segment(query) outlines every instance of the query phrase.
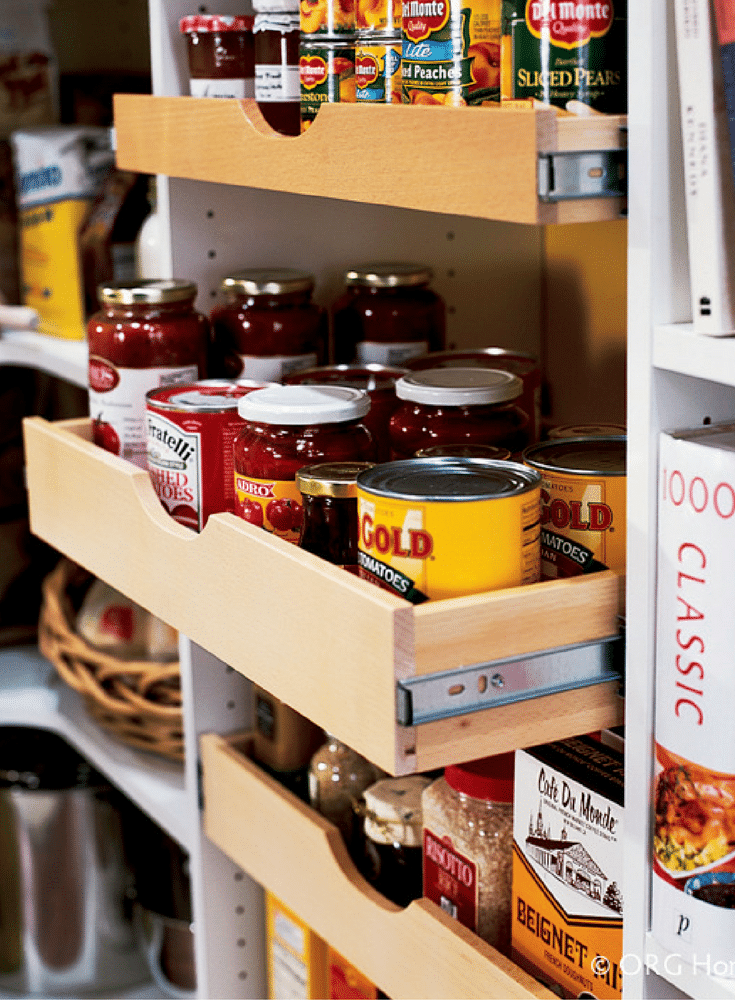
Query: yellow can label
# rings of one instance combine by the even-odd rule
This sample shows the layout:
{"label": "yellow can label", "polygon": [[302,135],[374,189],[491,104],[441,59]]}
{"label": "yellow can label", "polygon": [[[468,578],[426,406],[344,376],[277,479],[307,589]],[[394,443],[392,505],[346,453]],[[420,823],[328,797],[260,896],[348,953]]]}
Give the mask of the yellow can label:
{"label": "yellow can label", "polygon": [[450,502],[409,500],[370,493],[358,487],[359,549],[359,575],[395,594],[417,604],[429,599],[449,598],[536,582],[540,575],[540,528],[539,515],[540,489],[530,489],[516,495],[488,499]]}
{"label": "yellow can label", "polygon": [[542,477],[541,498],[541,571],[544,578],[569,577],[605,568],[624,573],[626,557],[626,476],[582,475],[540,469]]}

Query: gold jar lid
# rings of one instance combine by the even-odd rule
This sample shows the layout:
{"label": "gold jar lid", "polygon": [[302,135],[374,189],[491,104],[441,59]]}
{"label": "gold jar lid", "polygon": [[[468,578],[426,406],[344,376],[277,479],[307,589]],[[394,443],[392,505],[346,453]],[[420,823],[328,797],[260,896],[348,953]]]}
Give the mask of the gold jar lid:
{"label": "gold jar lid", "polygon": [[174,279],[152,279],[127,282],[104,283],[99,286],[97,292],[100,303],[128,305],[143,304],[160,304],[192,300],[197,295],[197,285],[190,280]]}
{"label": "gold jar lid", "polygon": [[251,296],[282,295],[313,290],[315,283],[314,276],[303,270],[287,268],[250,268],[233,273],[223,278],[221,287],[223,291]]}
{"label": "gold jar lid", "polygon": [[382,263],[373,262],[358,265],[347,270],[344,275],[344,283],[349,286],[360,286],[378,288],[386,288],[419,286],[428,284],[434,275],[430,267],[413,263],[388,262]]}
{"label": "gold jar lid", "polygon": [[365,462],[338,462],[316,464],[302,468],[296,473],[296,485],[302,494],[314,496],[329,496],[339,498],[357,497],[357,487],[356,478],[360,472],[372,467],[373,463]]}

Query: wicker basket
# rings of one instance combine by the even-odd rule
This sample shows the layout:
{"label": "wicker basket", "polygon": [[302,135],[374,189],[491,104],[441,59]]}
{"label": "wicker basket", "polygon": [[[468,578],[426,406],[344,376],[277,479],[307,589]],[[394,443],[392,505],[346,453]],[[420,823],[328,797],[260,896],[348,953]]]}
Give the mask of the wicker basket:
{"label": "wicker basket", "polygon": [[54,666],[62,679],[83,696],[89,712],[98,723],[126,743],[177,760],[183,760],[183,742],[179,662],[164,663],[118,659],[93,647],[74,631],[74,624],[81,597],[93,578],[78,565],[62,557],[54,570],[45,578],[42,588],[42,604],[39,623],[39,649]]}

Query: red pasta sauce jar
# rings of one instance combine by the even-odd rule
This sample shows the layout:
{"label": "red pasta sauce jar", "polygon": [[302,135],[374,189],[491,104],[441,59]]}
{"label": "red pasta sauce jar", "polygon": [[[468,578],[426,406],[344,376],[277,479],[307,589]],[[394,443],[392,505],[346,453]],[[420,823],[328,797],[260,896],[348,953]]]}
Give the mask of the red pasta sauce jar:
{"label": "red pasta sauce jar", "polygon": [[221,287],[226,302],[214,308],[211,314],[213,337],[211,365],[212,373],[222,377],[255,379],[260,381],[281,382],[288,373],[326,363],[328,336],[328,318],[324,309],[311,300],[315,282],[313,276],[303,270],[284,268],[254,268],[236,272],[223,278]]}
{"label": "red pasta sauce jar", "polygon": [[209,326],[207,318],[193,309],[198,287],[192,282],[178,279],[156,280],[102,284],[97,291],[101,309],[91,316],[87,325],[89,352],[88,386],[94,443],[143,468],[147,466],[146,394],[157,387],[191,383],[205,377]]}
{"label": "red pasta sauce jar", "polygon": [[522,382],[518,377],[506,371],[474,368],[446,368],[411,372],[396,383],[396,394],[404,403],[391,417],[389,428],[392,459],[412,458],[419,450],[438,445],[481,444],[506,448],[517,456],[529,442],[529,418],[514,402],[522,393]]}
{"label": "red pasta sauce jar", "polygon": [[373,437],[361,421],[370,408],[370,397],[362,390],[343,386],[275,385],[251,393],[239,401],[238,411],[245,424],[234,441],[236,512],[245,519],[292,542],[298,542],[303,518],[302,497],[295,480],[297,472],[305,466],[325,462],[372,462],[374,453]]}

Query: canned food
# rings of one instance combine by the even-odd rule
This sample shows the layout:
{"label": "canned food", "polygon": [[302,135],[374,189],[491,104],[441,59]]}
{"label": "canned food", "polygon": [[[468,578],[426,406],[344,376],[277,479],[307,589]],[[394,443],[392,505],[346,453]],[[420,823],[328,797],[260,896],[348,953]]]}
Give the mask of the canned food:
{"label": "canned food", "polygon": [[189,528],[200,531],[211,514],[219,512],[235,512],[233,441],[244,423],[238,414],[238,400],[254,389],[264,388],[268,383],[244,380],[239,382],[213,379],[150,390],[146,396],[147,464],[153,486],[163,506],[173,518]]}
{"label": "canned food", "polygon": [[537,582],[540,570],[540,474],[531,468],[512,462],[471,459],[440,458],[403,460],[379,465],[358,474],[359,575],[375,584],[416,604],[432,599],[448,598]]}
{"label": "canned food", "polygon": [[402,100],[401,90],[402,78],[401,60],[402,46],[400,34],[394,35],[383,35],[367,31],[364,35],[358,35],[355,59],[356,99],[357,103],[400,104]]}
{"label": "canned food", "polygon": [[579,102],[599,112],[624,114],[627,110],[627,0],[594,4],[542,2],[538,0],[503,0],[502,11],[501,99],[534,99],[564,108],[571,101]]}
{"label": "canned food", "polygon": [[523,453],[524,462],[542,475],[541,503],[541,570],[543,578],[569,577],[605,568],[624,573],[626,554],[626,437],[616,436],[560,439],[531,446]]}
{"label": "canned food", "polygon": [[586,423],[584,424],[570,424],[554,426],[548,430],[548,438],[552,439],[618,435],[626,435],[627,429],[626,424],[604,423]]}
{"label": "canned food", "polygon": [[400,37],[402,21],[402,0],[356,0],[355,6],[356,28],[358,32],[390,33],[397,33]]}
{"label": "canned food", "polygon": [[301,131],[305,132],[315,119],[322,103],[356,103],[355,56],[355,35],[328,38],[317,36],[310,38],[302,35],[299,64],[301,103]]}

